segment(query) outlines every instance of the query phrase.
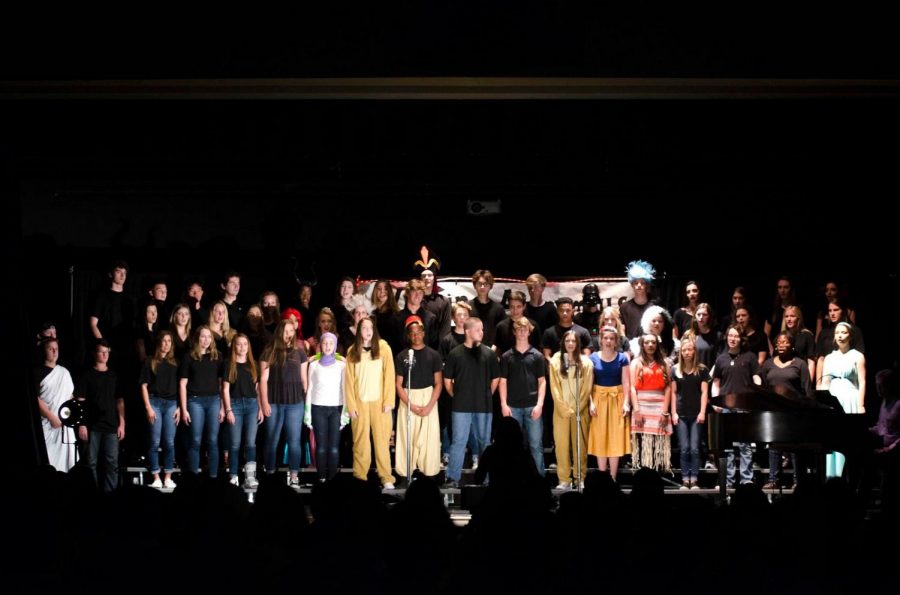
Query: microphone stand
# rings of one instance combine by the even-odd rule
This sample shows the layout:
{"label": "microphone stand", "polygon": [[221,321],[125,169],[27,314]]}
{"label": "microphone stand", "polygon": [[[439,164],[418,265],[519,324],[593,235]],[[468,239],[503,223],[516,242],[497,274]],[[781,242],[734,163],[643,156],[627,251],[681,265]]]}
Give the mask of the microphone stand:
{"label": "microphone stand", "polygon": [[575,396],[576,440],[576,471],[577,491],[581,493],[582,487],[581,450],[581,436],[580,413],[580,389],[579,382],[580,362],[580,355],[577,360],[577,366],[574,371],[576,392]]}
{"label": "microphone stand", "polygon": [[411,441],[412,425],[411,378],[411,374],[415,361],[412,348],[410,349],[407,364],[408,364],[407,385],[407,425],[406,448],[406,467],[407,489],[410,485],[412,476],[411,463]]}

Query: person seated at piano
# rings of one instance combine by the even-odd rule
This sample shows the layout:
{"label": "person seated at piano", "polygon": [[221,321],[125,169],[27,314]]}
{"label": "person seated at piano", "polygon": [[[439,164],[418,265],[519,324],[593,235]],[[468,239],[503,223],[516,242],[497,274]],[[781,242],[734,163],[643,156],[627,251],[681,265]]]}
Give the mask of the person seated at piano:
{"label": "person seated at piano", "polygon": [[[812,398],[812,383],[810,379],[807,361],[795,352],[795,335],[786,330],[780,332],[775,338],[775,356],[765,361],[761,370],[761,376],[765,386],[777,393],[793,395]],[[782,452],[776,449],[770,448],[769,453],[769,471],[768,480],[762,489],[777,489],[779,485]],[[796,475],[798,467],[796,454],[791,452],[791,458]],[[783,311],[786,318],[790,315],[791,306]],[[794,481],[795,486],[797,478],[795,474]]]}
{"label": "person seated at piano", "polygon": [[891,368],[880,371],[876,376],[877,393],[882,399],[877,423],[869,429],[874,441],[874,455],[876,466],[883,471],[882,500],[885,510],[892,508],[895,512],[900,494],[900,372],[896,363]]}
{"label": "person seated at piano", "polygon": [[[755,385],[762,385],[757,353],[746,350],[743,324],[735,323],[728,327],[725,336],[727,350],[716,359],[713,372],[712,394],[714,398],[720,395],[747,392]],[[740,484],[753,483],[752,451],[750,443],[736,443],[740,454]],[[727,487],[733,487],[735,478],[734,455],[733,449],[727,456]],[[726,408],[714,407],[715,412],[730,413]]]}
{"label": "person seated at piano", "polygon": [[[864,414],[866,381],[865,356],[852,347],[856,328],[848,322],[836,322],[834,329],[834,351],[825,357],[817,389],[827,390],[837,399],[846,414]],[[846,459],[843,454],[836,452],[826,456],[826,477],[841,477]]]}

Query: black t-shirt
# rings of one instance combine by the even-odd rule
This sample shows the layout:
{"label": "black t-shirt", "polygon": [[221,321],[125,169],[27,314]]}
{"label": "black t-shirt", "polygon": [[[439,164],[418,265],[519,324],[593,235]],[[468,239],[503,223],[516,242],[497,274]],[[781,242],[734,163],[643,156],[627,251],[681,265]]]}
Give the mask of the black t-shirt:
{"label": "black t-shirt", "polygon": [[[240,328],[239,325],[242,321],[244,309],[236,298],[235,301],[230,304],[226,304],[229,320],[230,328],[235,329]],[[207,322],[203,322],[203,324],[207,324]]]}
{"label": "black t-shirt", "polygon": [[[414,364],[412,368],[412,389],[421,389],[434,386],[434,374],[441,371],[443,367],[442,360],[438,352],[426,346],[421,349],[414,350]],[[408,356],[408,348],[398,354],[395,359],[395,370],[398,376],[402,376],[404,388],[409,389],[407,360]]]}
{"label": "black t-shirt", "polygon": [[472,316],[480,319],[483,324],[484,334],[482,344],[490,347],[494,345],[495,339],[496,327],[506,316],[504,309],[499,303],[489,300],[487,304],[482,304],[477,298],[469,302],[473,309]]}
{"label": "black t-shirt", "polygon": [[[496,354],[502,354],[515,346],[515,338],[513,330],[513,320],[507,317],[498,324],[496,329],[494,346]],[[529,335],[529,344],[537,349],[541,349],[541,336],[539,333],[537,325],[534,321],[530,321],[534,327]]]}
{"label": "black t-shirt", "polygon": [[676,385],[676,408],[677,414],[681,417],[696,417],[700,411],[702,393],[701,388],[703,382],[709,383],[709,374],[707,368],[703,367],[698,370],[697,374],[688,374],[680,378],[676,375],[672,375]]}
{"label": "black t-shirt", "polygon": [[103,337],[113,345],[120,347],[131,338],[131,331],[135,317],[135,309],[132,297],[122,292],[118,292],[108,289],[99,295],[90,316],[98,318],[98,327]]}
{"label": "black t-shirt", "polygon": [[193,359],[189,353],[182,360],[179,370],[179,379],[187,378],[187,397],[219,395],[220,387],[219,381],[223,378],[223,360],[221,356],[215,360],[210,359],[209,354],[205,354],[198,360]]}
{"label": "black t-shirt", "polygon": [[446,362],[447,357],[452,350],[457,346],[464,343],[465,339],[465,333],[460,333],[452,332],[441,340],[439,352],[442,358],[442,360]]}
{"label": "black t-shirt", "polygon": [[157,366],[155,375],[151,369],[152,358],[148,358],[142,366],[139,378],[138,385],[147,384],[149,395],[169,400],[177,399],[178,395],[178,367],[164,360],[160,361]]}
{"label": "black t-shirt", "polygon": [[693,315],[681,308],[679,308],[675,313],[673,317],[674,326],[679,329],[679,336],[683,336],[685,332],[690,329],[693,319]]}
{"label": "black t-shirt", "polygon": [[560,349],[560,345],[563,335],[570,330],[574,331],[579,338],[581,350],[591,348],[591,337],[588,331],[582,327],[573,323],[572,327],[563,327],[555,325],[544,332],[542,339],[542,348],[550,350],[551,354],[555,354]]}
{"label": "black t-shirt", "polygon": [[632,339],[638,336],[641,332],[640,324],[644,311],[654,303],[649,300],[643,305],[636,304],[633,298],[627,300],[620,305],[620,315],[628,339]]}
{"label": "black t-shirt", "polygon": [[815,359],[815,339],[813,334],[809,331],[805,329],[793,335],[795,341],[794,350],[798,357],[805,359]]}
{"label": "black t-shirt", "polygon": [[716,358],[721,350],[723,345],[723,340],[722,333],[712,328],[708,333],[700,333],[695,336],[695,342],[696,358],[698,362],[711,369],[715,362]]}
{"label": "black t-shirt", "polygon": [[507,379],[507,406],[516,408],[533,407],[537,404],[538,396],[538,379],[544,377],[546,372],[546,358],[532,346],[523,354],[515,349],[506,350],[501,357],[500,364],[500,377]]}
{"label": "black t-shirt", "polygon": [[720,387],[719,394],[724,395],[732,393],[739,393],[747,390],[754,385],[752,377],[760,374],[757,354],[745,350],[736,355],[725,352],[716,359],[713,377],[720,379]]}
{"label": "black t-shirt", "polygon": [[766,335],[761,331],[754,331],[754,333],[746,337],[746,350],[757,356],[761,352],[765,352],[768,356],[768,343]]}
{"label": "black t-shirt", "polygon": [[[234,382],[229,384],[229,394],[231,399],[242,398],[250,398],[257,399],[257,393],[256,384],[251,376],[248,362],[236,363],[236,377]],[[230,364],[227,362],[224,368],[226,380],[227,378],[227,372],[230,368]]]}
{"label": "black t-shirt", "polygon": [[556,325],[559,321],[559,316],[555,304],[546,300],[540,307],[533,307],[530,302],[525,305],[525,316],[534,321],[538,327],[538,332],[542,335],[544,331]]}
{"label": "black t-shirt", "polygon": [[497,358],[493,351],[484,344],[469,349],[464,343],[454,348],[449,354],[444,369],[444,378],[454,380],[454,387],[452,399],[452,412],[492,413],[492,397],[491,384],[492,380],[499,377],[500,370]]}
{"label": "black t-shirt", "polygon": [[91,368],[83,373],[76,384],[75,391],[75,396],[85,398],[92,413],[96,415],[93,422],[88,428],[92,431],[107,433],[116,433],[118,425],[118,414],[116,402],[116,375],[111,369],[104,372]]}

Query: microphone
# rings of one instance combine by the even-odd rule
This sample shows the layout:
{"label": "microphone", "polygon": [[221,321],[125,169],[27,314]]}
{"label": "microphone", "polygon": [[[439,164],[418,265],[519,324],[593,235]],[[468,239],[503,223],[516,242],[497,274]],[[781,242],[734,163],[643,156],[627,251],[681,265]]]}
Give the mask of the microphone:
{"label": "microphone", "polygon": [[414,351],[411,347],[408,351],[407,363],[411,368],[414,364],[415,359],[414,356]]}

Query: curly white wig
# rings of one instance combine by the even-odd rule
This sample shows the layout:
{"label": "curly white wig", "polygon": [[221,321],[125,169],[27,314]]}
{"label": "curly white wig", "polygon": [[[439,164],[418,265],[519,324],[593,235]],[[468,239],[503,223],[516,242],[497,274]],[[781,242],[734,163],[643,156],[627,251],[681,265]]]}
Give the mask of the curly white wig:
{"label": "curly white wig", "polygon": [[666,322],[671,325],[672,323],[672,318],[669,312],[663,308],[657,305],[652,305],[645,310],[641,318],[640,327],[643,334],[649,333],[650,324],[653,318],[661,314]]}

